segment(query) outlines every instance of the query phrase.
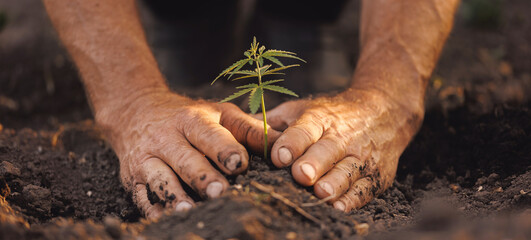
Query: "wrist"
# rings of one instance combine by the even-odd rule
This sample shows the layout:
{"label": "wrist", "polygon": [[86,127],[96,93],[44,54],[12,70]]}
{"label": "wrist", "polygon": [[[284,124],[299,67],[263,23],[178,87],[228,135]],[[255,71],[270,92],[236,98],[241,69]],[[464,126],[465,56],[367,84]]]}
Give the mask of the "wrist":
{"label": "wrist", "polygon": [[169,88],[161,86],[155,87],[148,87],[134,91],[121,95],[117,95],[104,101],[99,104],[100,107],[94,109],[94,115],[96,123],[101,127],[105,129],[106,128],[123,125],[128,121],[135,118],[138,113],[147,114],[158,103],[174,98],[185,100],[186,98],[172,92]]}
{"label": "wrist", "polygon": [[362,87],[354,86],[337,95],[335,98],[339,101],[347,102],[347,104],[360,104],[369,105],[374,111],[378,112],[382,111],[387,112],[396,117],[405,117],[411,128],[416,131],[421,124],[424,117],[425,110],[424,107],[424,98],[409,98],[405,96],[387,91],[377,87],[367,86]]}

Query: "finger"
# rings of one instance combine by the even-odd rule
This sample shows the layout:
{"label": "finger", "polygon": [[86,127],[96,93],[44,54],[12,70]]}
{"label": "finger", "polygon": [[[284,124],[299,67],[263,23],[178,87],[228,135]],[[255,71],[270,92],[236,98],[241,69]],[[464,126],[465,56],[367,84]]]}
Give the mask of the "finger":
{"label": "finger", "polygon": [[159,147],[158,157],[168,164],[178,175],[186,183],[203,198],[215,198],[221,195],[228,186],[229,185],[227,181],[209,162],[206,158],[189,144],[184,138],[178,137],[177,133],[175,134],[169,134],[169,136],[174,136],[166,139],[160,144],[167,144]]}
{"label": "finger", "polygon": [[155,158],[150,158],[143,163],[142,170],[142,177],[146,185],[148,197],[151,195],[150,191],[156,194],[162,206],[167,208],[170,207],[178,211],[184,211],[193,207],[193,201],[186,193],[182,187],[176,175],[168,165],[159,159]]}
{"label": "finger", "polygon": [[[256,119],[240,110],[239,108],[232,104],[221,104],[221,108],[223,109],[220,121],[220,124],[228,130],[234,137],[237,141],[249,147],[254,152],[263,153],[264,149],[264,125],[263,121]],[[268,126],[267,125],[268,139],[268,149],[270,150],[274,142],[280,137],[281,133]]]}
{"label": "finger", "polygon": [[317,197],[323,199],[332,196],[331,202],[335,200],[339,197],[346,193],[352,184],[361,177],[360,166],[362,166],[363,162],[357,158],[352,156],[348,156],[342,160],[336,165],[324,176],[318,180],[314,187],[314,191]]}
{"label": "finger", "polygon": [[348,191],[336,201],[333,204],[334,208],[345,212],[349,212],[353,209],[359,208],[363,206],[373,199],[375,190],[376,190],[370,177],[366,177],[358,180],[353,183]]}
{"label": "finger", "polygon": [[320,139],[324,131],[324,127],[320,120],[311,116],[313,115],[308,115],[302,117],[294,124],[285,130],[283,134],[276,141],[272,149],[271,156],[273,164],[278,167],[284,167],[290,165],[294,160],[299,158],[309,147]]}
{"label": "finger", "polygon": [[331,135],[325,135],[325,136],[309,147],[307,151],[294,163],[291,169],[294,179],[303,186],[308,186],[313,185],[316,181],[333,167],[335,163],[344,158],[345,154],[345,147],[341,140]]}
{"label": "finger", "polygon": [[[302,113],[303,105],[305,104],[304,101],[291,101],[282,104],[271,110],[266,113],[268,118],[267,123],[274,129],[279,131],[283,131],[291,125],[299,118]],[[255,117],[261,119],[261,114],[256,114]]]}
{"label": "finger", "polygon": [[148,198],[146,186],[143,184],[136,184],[133,191],[132,197],[134,202],[144,215],[146,218],[151,219],[155,219],[160,217],[163,213],[164,208],[163,208],[161,204],[157,203],[152,205]]}
{"label": "finger", "polygon": [[216,122],[211,122],[208,120],[198,120],[193,123],[194,125],[183,129],[187,140],[196,148],[203,153],[209,158],[214,161],[219,168],[224,172],[228,174],[236,174],[242,172],[247,168],[249,155],[246,150],[233,136],[231,132]]}

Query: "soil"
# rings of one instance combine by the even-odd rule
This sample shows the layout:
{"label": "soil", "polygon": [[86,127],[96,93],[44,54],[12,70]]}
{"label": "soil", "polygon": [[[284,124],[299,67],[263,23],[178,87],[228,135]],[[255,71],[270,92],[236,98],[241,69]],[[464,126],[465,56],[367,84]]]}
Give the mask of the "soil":
{"label": "soil", "polygon": [[[151,239],[386,239],[432,238],[437,239],[531,239],[531,99],[530,41],[531,20],[529,4],[524,0],[505,4],[500,25],[490,28],[469,26],[464,17],[459,17],[430,85],[427,98],[428,108],[422,128],[400,159],[396,180],[391,188],[362,208],[347,214],[338,211],[326,204],[319,204],[311,189],[302,187],[294,182],[288,169],[276,169],[269,161],[253,155],[248,171],[236,177],[230,177],[231,188],[219,199],[199,202],[197,207],[185,213],[170,213],[155,221],[148,221],[143,218],[120,183],[118,159],[92,122],[90,110],[74,67],[68,60],[60,64],[57,58],[43,68],[34,58],[18,58],[2,49],[2,55],[14,57],[11,64],[4,57],[0,59],[0,87],[0,103],[0,239],[79,239],[92,238],[111,239],[128,238]],[[198,88],[190,95],[207,97],[211,90]],[[25,68],[9,67],[18,62],[28,62]]]}

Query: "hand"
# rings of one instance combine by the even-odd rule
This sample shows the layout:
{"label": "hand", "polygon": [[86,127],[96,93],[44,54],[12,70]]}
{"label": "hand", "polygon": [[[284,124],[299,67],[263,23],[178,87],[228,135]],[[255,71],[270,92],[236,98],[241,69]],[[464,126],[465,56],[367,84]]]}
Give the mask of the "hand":
{"label": "hand", "polygon": [[366,90],[350,90],[335,97],[293,101],[282,104],[268,113],[268,123],[275,129],[284,131],[274,144],[271,155],[273,164],[280,167],[292,165],[291,169],[294,179],[302,185],[307,186],[313,185],[315,194],[320,198],[331,198],[329,202],[337,209],[347,212],[353,209],[361,207],[386,189],[392,184],[396,171],[399,157],[415,133],[422,120],[422,114],[418,115],[394,102],[386,95],[378,91]]}
{"label": "hand", "polygon": [[[249,155],[246,150],[240,143],[245,144],[258,152],[263,151],[263,127],[262,122],[247,115],[234,105],[229,103],[220,104],[203,101],[194,101],[167,91],[147,94],[121,107],[97,115],[97,120],[114,149],[120,160],[120,171],[122,183],[127,190],[132,192],[133,200],[148,218],[155,218],[161,215],[165,207],[180,211],[190,209],[195,202],[186,194],[180,183],[179,178],[203,198],[216,198],[229,186],[227,181],[209,162],[206,157],[212,160],[220,170],[227,174],[239,174],[247,168]],[[274,141],[281,133],[271,130],[269,134],[270,141]]]}

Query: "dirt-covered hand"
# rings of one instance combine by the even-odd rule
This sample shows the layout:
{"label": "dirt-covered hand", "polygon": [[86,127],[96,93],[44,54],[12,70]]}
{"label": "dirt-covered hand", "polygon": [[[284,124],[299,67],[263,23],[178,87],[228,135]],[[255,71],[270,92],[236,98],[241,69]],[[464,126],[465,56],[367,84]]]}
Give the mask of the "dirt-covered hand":
{"label": "dirt-covered hand", "polygon": [[284,131],[274,144],[271,155],[274,165],[281,167],[292,165],[291,171],[295,180],[302,185],[307,186],[313,185],[316,196],[320,198],[331,198],[329,202],[337,209],[348,212],[353,209],[361,207],[386,189],[392,184],[396,171],[399,157],[416,131],[422,120],[422,114],[415,114],[398,103],[393,101],[386,95],[378,91],[356,90],[351,90],[330,98],[319,98],[312,100],[303,100],[287,102],[270,111],[268,115],[270,125],[275,129]]}
{"label": "dirt-covered hand", "polygon": [[[148,218],[159,217],[165,208],[184,210],[191,208],[195,203],[186,193],[181,185],[179,178],[203,198],[214,198],[220,196],[229,184],[224,177],[207,159],[215,163],[220,170],[227,174],[238,174],[247,168],[249,156],[242,143],[259,152],[263,149],[263,123],[247,115],[234,105],[229,103],[220,104],[203,101],[192,100],[167,91],[147,94],[120,108],[96,115],[98,122],[112,145],[120,160],[121,179],[127,191],[132,192],[133,200]],[[271,129],[269,136],[272,142],[281,134]]]}

